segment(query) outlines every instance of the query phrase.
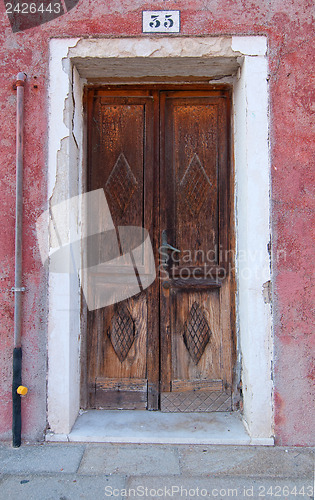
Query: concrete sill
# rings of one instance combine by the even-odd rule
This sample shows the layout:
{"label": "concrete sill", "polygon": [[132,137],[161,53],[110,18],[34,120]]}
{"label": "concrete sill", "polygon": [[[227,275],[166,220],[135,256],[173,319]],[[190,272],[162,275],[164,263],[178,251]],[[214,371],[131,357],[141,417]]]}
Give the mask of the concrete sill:
{"label": "concrete sill", "polygon": [[71,442],[127,443],[185,444],[244,445],[274,445],[273,438],[257,438],[253,439],[249,436],[238,412],[196,413],[164,413],[151,411],[105,410],[88,410],[80,414],[69,434],[58,434],[48,433],[45,441],[56,442],[66,441]]}

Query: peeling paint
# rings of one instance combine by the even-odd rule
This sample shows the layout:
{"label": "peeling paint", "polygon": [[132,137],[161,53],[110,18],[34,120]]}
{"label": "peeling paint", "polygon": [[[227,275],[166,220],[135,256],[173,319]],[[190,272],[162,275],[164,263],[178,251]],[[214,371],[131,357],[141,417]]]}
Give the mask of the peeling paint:
{"label": "peeling paint", "polygon": [[262,287],[263,296],[265,304],[271,304],[272,300],[272,287],[270,279],[269,281],[265,282]]}

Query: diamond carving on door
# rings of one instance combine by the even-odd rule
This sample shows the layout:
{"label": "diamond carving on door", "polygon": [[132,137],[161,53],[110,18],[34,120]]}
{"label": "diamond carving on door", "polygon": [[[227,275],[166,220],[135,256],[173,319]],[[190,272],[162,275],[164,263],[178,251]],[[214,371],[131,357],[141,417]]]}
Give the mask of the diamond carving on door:
{"label": "diamond carving on door", "polygon": [[123,152],[121,152],[105,185],[105,190],[106,194],[112,201],[114,206],[119,213],[123,214],[128,206],[133,194],[137,187],[137,181],[133,173]]}
{"label": "diamond carving on door", "polygon": [[128,309],[123,305],[119,304],[111,322],[111,327],[108,331],[108,335],[111,341],[113,347],[120,361],[123,362],[126,358],[134,341],[135,335],[135,325],[132,317]]}
{"label": "diamond carving on door", "polygon": [[187,208],[191,211],[192,215],[198,215],[207,197],[208,192],[212,185],[203,167],[197,154],[195,153],[192,158],[180,184],[182,189],[182,195],[186,200]]}
{"label": "diamond carving on door", "polygon": [[190,310],[189,315],[185,323],[183,335],[184,341],[188,351],[195,364],[198,364],[210,339],[211,331],[209,326],[206,320],[203,312],[197,302],[194,302]]}

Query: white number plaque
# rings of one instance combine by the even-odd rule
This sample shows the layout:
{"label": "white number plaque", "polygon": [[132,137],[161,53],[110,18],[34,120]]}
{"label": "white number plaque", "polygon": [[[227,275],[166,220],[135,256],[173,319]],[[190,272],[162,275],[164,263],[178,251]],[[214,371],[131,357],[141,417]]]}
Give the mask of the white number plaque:
{"label": "white number plaque", "polygon": [[180,33],[180,11],[143,11],[143,33]]}

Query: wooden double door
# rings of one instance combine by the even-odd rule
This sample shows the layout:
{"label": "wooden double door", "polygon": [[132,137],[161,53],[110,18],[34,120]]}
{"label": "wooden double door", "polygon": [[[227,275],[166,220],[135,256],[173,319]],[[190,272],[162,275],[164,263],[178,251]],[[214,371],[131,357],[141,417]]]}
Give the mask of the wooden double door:
{"label": "wooden double door", "polygon": [[86,92],[88,143],[88,190],[104,189],[115,227],[130,226],[144,227],[150,235],[157,273],[155,281],[136,295],[112,305],[87,312],[86,374],[83,382],[87,388],[85,406],[90,408],[159,410],[167,412],[228,411],[232,409],[233,368],[235,361],[233,243],[231,227],[231,176],[229,163],[230,135],[229,123],[230,97],[227,89],[208,90],[137,88],[109,88],[90,89]]}

